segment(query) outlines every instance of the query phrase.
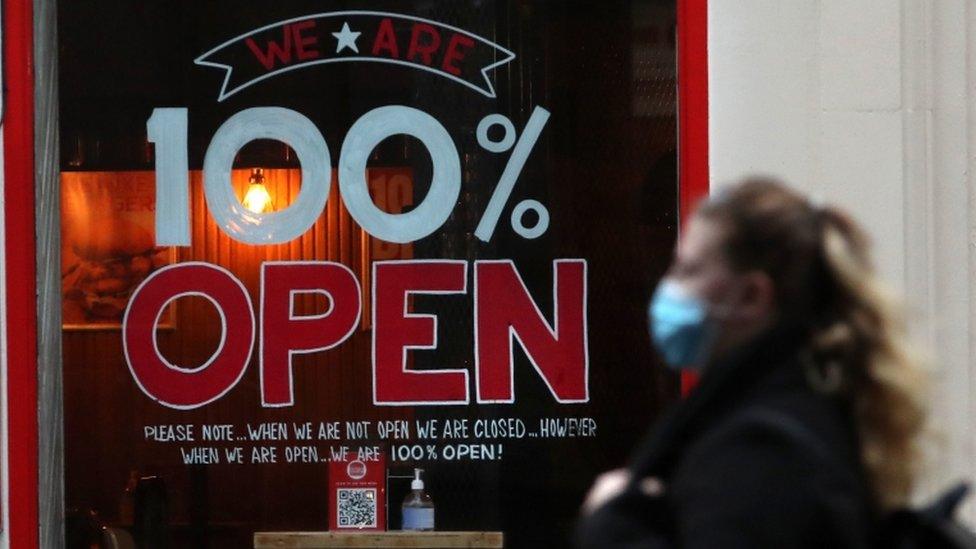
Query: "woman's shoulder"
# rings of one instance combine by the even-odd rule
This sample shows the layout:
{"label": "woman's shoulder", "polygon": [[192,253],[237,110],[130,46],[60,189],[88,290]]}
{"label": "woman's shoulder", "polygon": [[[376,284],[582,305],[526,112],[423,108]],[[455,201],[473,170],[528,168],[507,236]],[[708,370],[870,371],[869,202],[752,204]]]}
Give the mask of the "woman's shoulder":
{"label": "woman's shoulder", "polygon": [[860,466],[859,444],[854,415],[849,400],[840,395],[816,389],[811,382],[807,364],[797,355],[793,355],[760,377],[731,402],[712,408],[706,406],[698,424],[700,428],[692,443],[706,444],[753,445],[759,443],[802,454],[807,461],[830,462],[845,469]]}
{"label": "woman's shoulder", "polygon": [[[707,422],[683,451],[678,469],[699,469],[704,466],[717,467],[720,473],[724,461],[728,467],[748,465],[763,475],[763,470],[798,476],[797,481],[818,483],[825,481],[836,486],[838,480],[854,489],[860,488],[863,483],[853,419],[841,402],[807,388],[795,387],[794,390],[771,392],[742,404]],[[729,463],[737,459],[739,464]]]}
{"label": "woman's shoulder", "polygon": [[[765,540],[776,539],[788,532],[792,542],[782,544],[766,543],[761,546],[862,547],[872,528],[870,497],[858,464],[850,460],[848,449],[838,444],[832,431],[842,429],[821,417],[803,412],[808,403],[763,401],[741,407],[714,422],[686,447],[667,485],[669,495],[680,518],[679,523],[685,536],[701,530]],[[748,534],[740,533],[742,528],[748,528]]]}

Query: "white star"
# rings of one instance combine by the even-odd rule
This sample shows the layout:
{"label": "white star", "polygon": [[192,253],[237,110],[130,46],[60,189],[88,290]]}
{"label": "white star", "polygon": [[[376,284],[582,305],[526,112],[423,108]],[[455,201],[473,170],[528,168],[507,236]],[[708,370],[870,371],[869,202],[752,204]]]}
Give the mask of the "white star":
{"label": "white star", "polygon": [[347,22],[344,22],[343,26],[340,32],[331,33],[337,40],[337,44],[336,53],[339,53],[347,47],[358,53],[359,52],[356,41],[362,32],[352,32]]}

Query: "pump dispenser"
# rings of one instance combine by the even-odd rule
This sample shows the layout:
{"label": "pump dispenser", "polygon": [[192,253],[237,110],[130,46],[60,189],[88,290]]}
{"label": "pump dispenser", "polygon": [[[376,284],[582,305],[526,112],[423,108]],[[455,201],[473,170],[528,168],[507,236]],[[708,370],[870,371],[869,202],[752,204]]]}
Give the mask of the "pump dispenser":
{"label": "pump dispenser", "polygon": [[421,477],[422,469],[414,468],[414,478],[411,482],[411,491],[406,497],[402,505],[402,530],[408,530],[429,531],[434,529],[434,504],[431,498],[424,490],[424,482]]}

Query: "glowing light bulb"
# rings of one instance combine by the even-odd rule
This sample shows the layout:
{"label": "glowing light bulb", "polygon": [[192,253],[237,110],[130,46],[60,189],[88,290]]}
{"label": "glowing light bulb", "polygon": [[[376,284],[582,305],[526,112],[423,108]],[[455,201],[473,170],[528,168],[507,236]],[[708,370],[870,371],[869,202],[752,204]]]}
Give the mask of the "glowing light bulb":
{"label": "glowing light bulb", "polygon": [[264,178],[262,168],[255,168],[249,179],[249,186],[242,202],[245,208],[255,213],[261,213],[269,209],[272,203],[271,197],[267,189],[263,184]]}

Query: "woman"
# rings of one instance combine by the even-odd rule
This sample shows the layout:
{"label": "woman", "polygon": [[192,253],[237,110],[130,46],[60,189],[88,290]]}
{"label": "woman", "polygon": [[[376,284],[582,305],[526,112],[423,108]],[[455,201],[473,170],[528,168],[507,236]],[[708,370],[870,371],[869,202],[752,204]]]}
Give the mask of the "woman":
{"label": "woman", "polygon": [[851,219],[832,207],[818,207],[778,182],[754,178],[728,188],[703,203],[684,229],[673,265],[656,292],[648,311],[653,341],[670,367],[701,371],[701,381],[689,398],[672,410],[641,445],[626,469],[604,474],[597,480],[584,506],[578,537],[582,547],[681,548],[861,548],[877,544],[877,517],[907,502],[915,473],[916,441],[924,420],[921,392],[924,378],[903,347],[901,325],[872,272],[865,235]]}

